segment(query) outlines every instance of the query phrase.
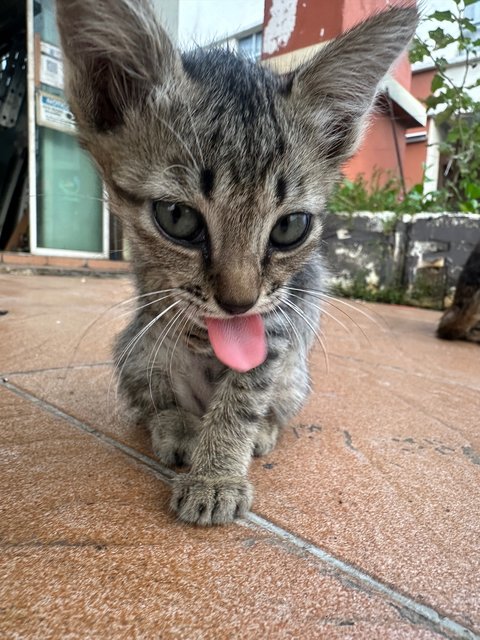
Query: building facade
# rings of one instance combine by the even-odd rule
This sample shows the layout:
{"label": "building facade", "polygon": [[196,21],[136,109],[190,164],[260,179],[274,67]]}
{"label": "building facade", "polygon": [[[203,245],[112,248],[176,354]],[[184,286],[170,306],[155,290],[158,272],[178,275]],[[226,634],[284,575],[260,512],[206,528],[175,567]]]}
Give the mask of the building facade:
{"label": "building facade", "polygon": [[[0,162],[4,179],[0,186],[0,250],[28,250],[31,254],[86,258],[120,258],[126,255],[118,222],[110,215],[101,180],[89,157],[77,143],[75,125],[63,93],[63,67],[55,18],[55,0],[27,0],[23,13],[10,28],[9,50],[0,48],[0,75],[5,91],[0,84]],[[325,43],[374,12],[385,7],[385,0],[337,0],[328,3],[315,0],[245,0],[239,3],[220,0],[153,0],[163,24],[174,41],[184,50],[192,46],[226,45],[280,72],[287,72],[320,49]],[[428,135],[425,110],[419,100],[426,85],[425,77],[431,70],[417,70],[413,77],[406,56],[386,81],[382,91],[382,100],[361,149],[344,169],[349,178],[361,173],[369,178],[377,167],[403,176],[408,184],[417,182]],[[0,15],[14,15],[15,0],[5,0],[5,9],[0,9]],[[6,114],[14,123],[7,127],[1,118]]]}

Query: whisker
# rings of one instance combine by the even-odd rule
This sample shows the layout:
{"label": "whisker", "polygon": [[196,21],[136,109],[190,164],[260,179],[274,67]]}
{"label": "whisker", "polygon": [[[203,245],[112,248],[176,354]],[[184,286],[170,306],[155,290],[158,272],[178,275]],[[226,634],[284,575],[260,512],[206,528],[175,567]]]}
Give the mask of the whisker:
{"label": "whisker", "polygon": [[131,297],[131,298],[121,301],[109,307],[102,312],[92,321],[88,324],[86,328],[82,333],[75,346],[73,355],[68,366],[70,368],[79,346],[82,341],[88,332],[92,329],[94,325],[98,322],[108,313],[123,305],[130,303],[149,296],[165,293],[174,292],[178,290],[175,288],[170,288],[156,291]]}
{"label": "whisker", "polygon": [[373,316],[357,306],[346,301],[340,298],[335,297],[324,293],[320,293],[319,296],[326,300],[334,300],[340,304],[342,304],[348,308],[353,310],[357,312],[366,318],[371,322],[378,328],[383,332],[389,332],[389,327],[382,318],[383,324],[374,318]]}
{"label": "whisker", "polygon": [[[193,316],[195,312],[195,309],[193,309],[186,319],[184,323],[180,328],[179,333],[171,351],[171,356],[169,370],[169,378],[170,382],[177,412],[185,430],[187,429],[184,413],[181,411],[175,390],[173,382],[173,376],[172,372],[173,364],[173,359],[176,348],[179,340],[183,333],[188,322]],[[184,311],[186,316],[189,307]],[[195,306],[190,303],[190,306]]]}
{"label": "whisker", "polygon": [[328,355],[326,349],[325,343],[324,342],[313,325],[307,317],[301,308],[290,300],[285,299],[284,303],[292,309],[310,328],[321,346],[325,360],[327,375],[330,371]]}
{"label": "whisker", "polygon": [[[299,291],[307,294],[313,297],[321,300],[324,304],[328,304],[347,317],[358,329],[362,334],[369,345],[372,344],[368,336],[361,326],[345,311],[340,307],[336,306],[332,301],[321,296],[318,292],[310,290],[288,287],[284,288],[290,291]],[[339,319],[332,315],[327,312],[327,311],[320,307],[320,310],[337,322],[340,323]],[[352,332],[345,326],[346,330],[351,334]],[[305,300],[305,302],[310,302],[312,301]]]}
{"label": "whisker", "polygon": [[[286,311],[280,307],[277,309],[281,312],[284,319],[287,323],[293,332],[294,335],[299,345],[302,345],[302,340],[300,335],[294,323],[290,318],[286,312]],[[290,339],[292,339],[292,335],[289,331]]]}
{"label": "whisker", "polygon": [[153,394],[153,374],[154,366],[160,350],[171,329],[172,329],[177,321],[185,311],[184,309],[180,309],[169,321],[160,334],[152,348],[151,356],[150,356],[147,367],[147,376],[150,395],[155,412],[158,416],[158,412]]}
{"label": "whisker", "polygon": [[369,345],[371,342],[364,330],[352,317],[341,308],[336,306],[332,301],[338,302],[340,304],[344,304],[346,307],[354,310],[368,318],[373,324],[377,324],[374,318],[373,318],[367,313],[353,305],[345,301],[316,290],[310,290],[291,287],[284,287],[291,291],[297,291],[302,292],[317,298],[332,306],[347,317],[355,324],[365,338]]}
{"label": "whisker", "polygon": [[118,315],[117,318],[121,318],[132,313],[132,311],[138,311],[152,305],[174,296],[175,292],[156,299],[143,305],[136,307],[132,310],[129,310]]}
{"label": "whisker", "polygon": [[175,396],[173,381],[173,357],[179,341],[184,331],[187,324],[191,319],[195,313],[195,309],[191,310],[187,317],[187,312],[190,308],[185,309],[185,317],[186,315],[185,322],[181,325],[179,324],[180,328],[179,332],[172,349],[171,354],[169,368],[169,377],[171,386]]}
{"label": "whisker", "polygon": [[283,311],[281,308],[277,308],[272,310],[273,315],[274,314],[275,318],[279,323],[281,325],[282,329],[285,329],[287,333],[289,341],[292,342],[292,335],[289,327],[287,326],[286,325],[283,313]]}
{"label": "whisker", "polygon": [[[159,290],[135,296],[119,302],[112,305],[100,313],[94,320],[90,322],[81,334],[73,348],[73,353],[66,366],[66,371],[64,381],[65,386],[66,384],[69,373],[73,368],[73,363],[83,340],[91,329],[110,312],[113,311],[122,306],[149,296],[178,291],[175,287],[169,289]],[[165,299],[173,294],[173,292],[170,295],[160,299]],[[121,317],[127,314],[121,314],[117,317]],[[109,388],[110,390],[111,382],[110,380]],[[130,309],[127,313],[131,313]],[[107,323],[105,321],[104,327]],[[114,371],[112,375],[116,372]]]}
{"label": "whisker", "polygon": [[[158,314],[130,340],[125,349],[124,349],[117,362],[112,373],[107,395],[107,403],[110,395],[111,385],[120,364],[123,363],[117,376],[119,381],[121,380],[122,373],[128,358],[138,342],[157,321],[171,309],[182,302],[182,300],[177,300],[170,305],[164,310]],[[117,386],[117,393],[118,391],[118,384]]]}
{"label": "whisker", "polygon": [[352,335],[351,331],[348,327],[332,314],[319,305],[317,305],[310,300],[308,300],[294,293],[290,293],[291,296],[303,301],[308,304],[315,308],[325,315],[333,321],[335,322],[349,334]]}

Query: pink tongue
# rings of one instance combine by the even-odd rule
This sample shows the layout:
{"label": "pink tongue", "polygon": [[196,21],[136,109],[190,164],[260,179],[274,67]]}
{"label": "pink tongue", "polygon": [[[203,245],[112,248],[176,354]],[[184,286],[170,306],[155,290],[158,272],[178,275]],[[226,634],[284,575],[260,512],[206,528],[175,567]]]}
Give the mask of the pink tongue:
{"label": "pink tongue", "polygon": [[260,315],[250,315],[223,320],[211,318],[205,318],[210,341],[217,358],[224,364],[231,368],[240,372],[245,372],[258,366],[264,362],[267,354],[267,350],[263,319]]}

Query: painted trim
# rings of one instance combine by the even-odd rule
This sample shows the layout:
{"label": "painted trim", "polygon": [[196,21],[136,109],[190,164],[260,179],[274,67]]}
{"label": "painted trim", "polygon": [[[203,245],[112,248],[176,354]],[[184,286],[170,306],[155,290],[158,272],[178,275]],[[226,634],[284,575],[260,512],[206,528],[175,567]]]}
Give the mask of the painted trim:
{"label": "painted trim", "polygon": [[399,82],[395,78],[389,74],[385,78],[380,85],[380,91],[386,92],[390,98],[418,123],[418,126],[426,126],[427,122],[427,114],[426,107],[418,100]]}
{"label": "painted trim", "polygon": [[27,34],[26,32],[27,46],[27,102],[28,124],[28,175],[29,197],[29,241],[30,251],[33,255],[37,244],[37,201],[36,146],[35,107],[35,55],[34,32],[34,11],[33,0],[26,0]]}
{"label": "painted trim", "polygon": [[301,65],[305,63],[310,59],[330,41],[326,41],[298,49],[284,54],[276,55],[266,59],[261,60],[261,63],[274,71],[278,73],[287,73],[297,68]]}
{"label": "painted trim", "polygon": [[[421,126],[426,126],[427,120],[427,114],[424,105],[419,101],[392,76],[388,75],[380,85],[380,91],[386,91],[392,100],[396,103]],[[325,41],[287,53],[269,58],[261,61],[267,67],[278,73],[287,73],[292,71],[305,63],[321,50],[329,41]]]}
{"label": "painted trim", "polygon": [[436,124],[434,119],[432,118],[429,123],[427,143],[427,149],[424,174],[424,189],[425,193],[429,193],[435,191],[438,187],[440,164],[440,155],[439,144],[441,141],[441,134],[439,129]]}
{"label": "painted trim", "polygon": [[103,185],[102,213],[102,229],[103,251],[103,258],[110,258],[110,212],[108,202],[108,193],[104,183]]}
{"label": "painted trim", "polygon": [[40,247],[36,247],[34,251],[31,251],[32,255],[44,256],[59,257],[63,257],[85,259],[106,259],[105,253],[101,252],[91,252],[71,250],[56,249],[52,249]]}

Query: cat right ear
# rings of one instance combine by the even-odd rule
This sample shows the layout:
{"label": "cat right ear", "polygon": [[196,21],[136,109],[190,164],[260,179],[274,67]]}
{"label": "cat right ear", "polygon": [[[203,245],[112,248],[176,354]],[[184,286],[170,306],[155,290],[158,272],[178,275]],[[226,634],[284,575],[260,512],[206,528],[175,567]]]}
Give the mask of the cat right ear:
{"label": "cat right ear", "polygon": [[286,80],[285,90],[296,103],[299,113],[303,113],[315,121],[323,138],[323,155],[339,163],[351,156],[359,146],[367,117],[373,106],[379,84],[393,63],[406,48],[415,31],[418,20],[418,13],[413,0],[403,0],[403,4],[395,6],[375,15],[329,43],[308,62],[292,73]]}
{"label": "cat right ear", "polygon": [[66,93],[73,112],[81,128],[99,131],[109,131],[122,124],[125,112],[130,106],[140,105],[154,89],[169,82],[181,69],[181,58],[167,35],[158,22],[153,9],[148,0],[57,0],[57,19],[65,61],[65,73]]}

